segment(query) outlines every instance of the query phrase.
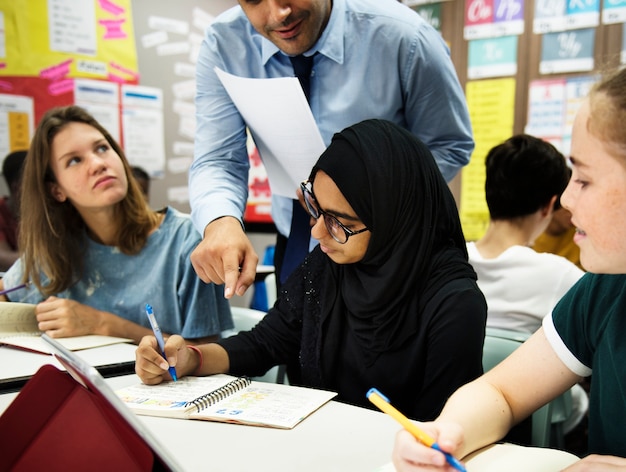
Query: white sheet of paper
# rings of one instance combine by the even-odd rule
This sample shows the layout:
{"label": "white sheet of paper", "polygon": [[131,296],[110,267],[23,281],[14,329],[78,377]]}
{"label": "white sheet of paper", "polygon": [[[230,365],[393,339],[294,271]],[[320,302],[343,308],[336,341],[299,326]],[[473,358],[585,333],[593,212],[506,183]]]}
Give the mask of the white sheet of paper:
{"label": "white sheet of paper", "polygon": [[216,67],[215,71],[246,123],[252,134],[268,174],[271,188],[273,194],[294,198],[300,182],[308,178],[311,169],[326,147],[315,122],[303,91],[297,78],[293,77],[262,79],[243,78],[227,73]]}

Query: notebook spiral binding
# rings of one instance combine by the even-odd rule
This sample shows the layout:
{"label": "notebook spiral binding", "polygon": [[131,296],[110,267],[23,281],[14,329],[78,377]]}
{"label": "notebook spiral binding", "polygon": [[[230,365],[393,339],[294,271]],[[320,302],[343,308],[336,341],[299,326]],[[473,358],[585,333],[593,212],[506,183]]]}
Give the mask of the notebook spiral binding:
{"label": "notebook spiral binding", "polygon": [[195,399],[187,403],[185,406],[195,405],[196,411],[198,412],[218,402],[251,384],[251,380],[246,377],[240,377],[209,393]]}

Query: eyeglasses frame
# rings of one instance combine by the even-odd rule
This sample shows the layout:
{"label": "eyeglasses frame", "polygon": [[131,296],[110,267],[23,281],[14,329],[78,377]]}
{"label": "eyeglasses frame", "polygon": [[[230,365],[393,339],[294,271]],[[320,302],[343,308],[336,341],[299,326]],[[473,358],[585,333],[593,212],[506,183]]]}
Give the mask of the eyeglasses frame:
{"label": "eyeglasses frame", "polygon": [[[316,220],[323,216],[326,229],[333,239],[340,244],[346,244],[350,237],[370,230],[366,227],[359,230],[352,230],[348,228],[343,224],[334,216],[320,208],[312,189],[307,188],[307,185],[312,184],[308,179],[300,183],[300,187],[303,194],[303,198],[308,212],[311,217]],[[344,232],[346,237],[344,241],[340,241],[331,229],[334,221]],[[316,208],[312,207],[310,202],[306,199],[306,194],[309,194],[313,202],[315,202],[317,206]],[[314,214],[316,209],[319,213],[317,217]]]}

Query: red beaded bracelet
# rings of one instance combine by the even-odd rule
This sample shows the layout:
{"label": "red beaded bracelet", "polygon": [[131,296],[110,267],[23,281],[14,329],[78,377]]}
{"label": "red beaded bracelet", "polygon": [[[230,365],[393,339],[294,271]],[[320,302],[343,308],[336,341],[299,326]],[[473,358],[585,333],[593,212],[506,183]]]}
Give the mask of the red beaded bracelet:
{"label": "red beaded bracelet", "polygon": [[203,363],[203,355],[200,349],[197,347],[193,345],[187,345],[187,348],[191,349],[193,351],[198,354],[199,359],[199,363],[196,369],[193,374],[194,376],[198,376],[200,373]]}

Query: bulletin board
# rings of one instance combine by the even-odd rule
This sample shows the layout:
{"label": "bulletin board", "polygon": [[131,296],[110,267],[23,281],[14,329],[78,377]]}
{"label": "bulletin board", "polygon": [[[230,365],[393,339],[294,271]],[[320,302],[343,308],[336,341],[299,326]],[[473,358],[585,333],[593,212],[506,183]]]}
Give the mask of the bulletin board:
{"label": "bulletin board", "polygon": [[428,1],[404,0],[412,2],[414,9],[428,8],[429,19],[436,13],[435,23],[450,47],[452,60],[467,97],[476,145],[470,164],[461,172],[459,205],[464,232],[468,240],[478,239],[485,231],[489,217],[484,195],[484,160],[489,149],[512,135],[526,132],[550,141],[568,157],[572,120],[581,101],[601,69],[626,64],[626,0],[553,1],[549,0],[453,0],[440,3],[437,9]]}
{"label": "bulletin board", "polygon": [[[192,161],[195,126],[195,63],[205,28],[222,12],[237,4],[237,0],[213,0],[206,2],[183,0],[168,2],[145,0],[0,0],[0,155],[27,146],[36,125],[45,111],[54,106],[77,104],[89,110],[122,145],[131,164],[143,167],[152,177],[150,203],[155,208],[171,205],[186,213],[190,211],[188,195],[188,171]],[[244,218],[258,230],[274,231],[270,210],[270,193],[266,174],[254,145],[250,142],[249,151],[251,162],[249,203]]]}
{"label": "bulletin board", "polygon": [[[0,153],[3,157],[9,152],[27,148],[34,131],[34,127],[46,110],[54,106],[68,105],[74,103],[77,81],[85,79],[111,84],[116,88],[115,96],[109,96],[112,108],[119,104],[117,89],[120,84],[137,84],[138,76],[130,0],[105,0],[93,1],[71,0],[0,0]],[[113,128],[112,132],[117,138],[122,133]]]}

